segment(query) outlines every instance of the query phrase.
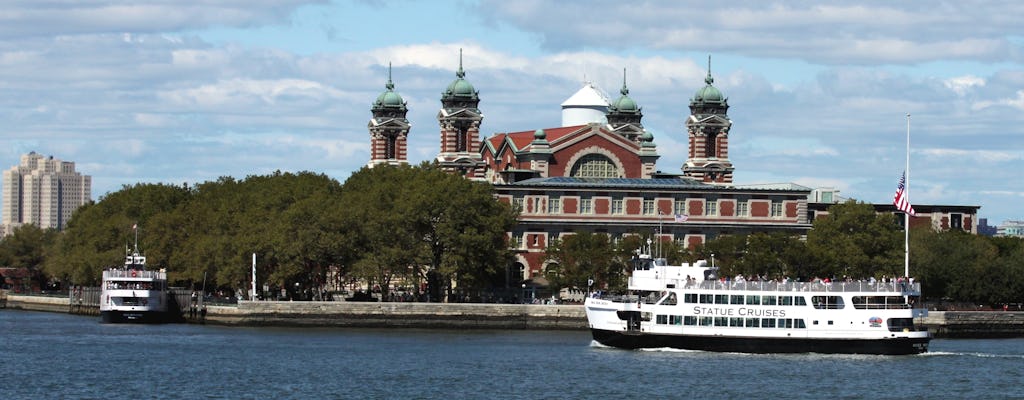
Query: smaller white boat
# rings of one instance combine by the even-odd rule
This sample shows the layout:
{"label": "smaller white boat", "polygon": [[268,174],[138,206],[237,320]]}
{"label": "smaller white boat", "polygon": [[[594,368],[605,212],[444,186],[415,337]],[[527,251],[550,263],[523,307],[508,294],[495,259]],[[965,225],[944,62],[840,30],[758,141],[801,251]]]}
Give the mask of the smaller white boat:
{"label": "smaller white boat", "polygon": [[146,257],[139,253],[136,235],[136,242],[133,250],[127,252],[123,267],[111,268],[103,271],[100,305],[101,320],[105,323],[121,323],[125,322],[144,323],[157,323],[169,321],[166,270],[152,271],[146,270]]}

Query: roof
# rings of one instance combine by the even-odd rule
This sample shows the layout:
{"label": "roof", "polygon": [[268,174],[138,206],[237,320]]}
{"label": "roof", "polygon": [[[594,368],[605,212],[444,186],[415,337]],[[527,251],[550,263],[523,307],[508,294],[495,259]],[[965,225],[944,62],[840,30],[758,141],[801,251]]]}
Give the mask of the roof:
{"label": "roof", "polygon": [[812,189],[808,187],[793,183],[771,183],[767,184],[758,184],[736,185],[731,186],[736,189],[747,190],[788,190],[811,191]]}
{"label": "roof", "polygon": [[654,179],[632,178],[590,178],[560,177],[549,177],[528,179],[514,183],[513,185],[522,185],[574,187],[592,187],[597,186],[615,188],[708,188],[716,186],[703,183],[690,178],[658,178]]}
{"label": "roof", "polygon": [[[499,133],[487,139],[490,146],[495,150],[499,149],[504,141],[510,142],[513,146],[513,151],[518,151],[528,147],[533,140],[534,142],[536,130],[525,131],[506,133]],[[575,126],[552,128],[544,128],[545,138],[549,143],[555,141],[570,134],[578,131],[587,125],[579,125]]]}
{"label": "roof", "polygon": [[664,190],[681,189],[716,190],[725,191],[748,190],[773,191],[810,191],[810,188],[791,183],[777,184],[764,184],[728,186],[705,183],[692,178],[680,176],[676,178],[593,178],[555,177],[533,178],[509,184],[511,186],[576,187],[574,188],[595,187],[622,189],[660,189]]}

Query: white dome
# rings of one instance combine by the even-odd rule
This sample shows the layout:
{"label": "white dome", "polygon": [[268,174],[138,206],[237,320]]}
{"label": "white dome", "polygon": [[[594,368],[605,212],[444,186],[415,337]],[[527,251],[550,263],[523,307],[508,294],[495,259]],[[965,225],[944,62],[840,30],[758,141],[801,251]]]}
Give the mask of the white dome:
{"label": "white dome", "polygon": [[582,88],[561,104],[562,108],[562,126],[570,126],[583,125],[591,123],[607,123],[606,115],[610,103],[607,96],[598,88],[590,82],[586,82]]}

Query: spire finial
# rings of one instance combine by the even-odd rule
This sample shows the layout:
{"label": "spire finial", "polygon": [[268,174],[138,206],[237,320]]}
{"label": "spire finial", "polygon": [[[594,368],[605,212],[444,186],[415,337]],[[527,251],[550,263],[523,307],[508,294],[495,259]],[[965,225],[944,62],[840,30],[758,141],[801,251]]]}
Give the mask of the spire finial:
{"label": "spire finial", "polygon": [[457,77],[460,78],[464,78],[465,74],[464,70],[463,69],[463,50],[464,49],[460,48],[459,53],[459,68],[457,72]]}
{"label": "spire finial", "polygon": [[713,79],[711,73],[711,56],[709,53],[708,57],[708,61],[707,76],[705,80],[706,84],[710,85],[713,83]]}
{"label": "spire finial", "polygon": [[388,71],[388,79],[386,85],[387,90],[389,90],[389,91],[394,89],[394,85],[392,81],[392,67],[391,62],[389,62]]}
{"label": "spire finial", "polygon": [[623,68],[623,85],[621,90],[620,91],[620,92],[623,96],[628,95],[629,91],[626,84],[626,68]]}

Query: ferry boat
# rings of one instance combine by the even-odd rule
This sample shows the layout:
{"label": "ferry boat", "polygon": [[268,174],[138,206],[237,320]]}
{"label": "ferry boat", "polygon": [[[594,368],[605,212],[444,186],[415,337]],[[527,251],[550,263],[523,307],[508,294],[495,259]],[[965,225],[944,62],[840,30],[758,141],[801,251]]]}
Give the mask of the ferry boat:
{"label": "ferry boat", "polygon": [[928,331],[914,325],[915,318],[926,316],[926,309],[914,309],[913,304],[920,304],[920,283],[907,281],[843,281],[787,282],[720,279],[718,269],[703,261],[671,267],[664,259],[641,255],[633,260],[633,271],[628,283],[629,294],[612,296],[593,292],[585,301],[585,310],[593,339],[603,345],[625,349],[668,348],[708,351],[752,353],[805,353],[901,355],[925,353],[931,337]]}
{"label": "ferry boat", "polygon": [[127,251],[123,267],[111,268],[103,271],[100,305],[101,322],[108,323],[134,322],[139,323],[156,323],[169,321],[166,270],[152,271],[145,269],[146,257],[139,253],[137,239],[133,251]]}

